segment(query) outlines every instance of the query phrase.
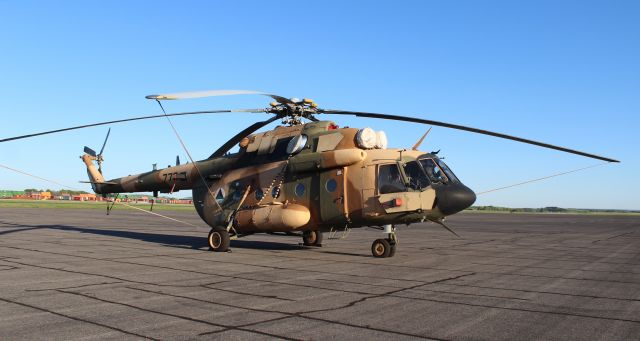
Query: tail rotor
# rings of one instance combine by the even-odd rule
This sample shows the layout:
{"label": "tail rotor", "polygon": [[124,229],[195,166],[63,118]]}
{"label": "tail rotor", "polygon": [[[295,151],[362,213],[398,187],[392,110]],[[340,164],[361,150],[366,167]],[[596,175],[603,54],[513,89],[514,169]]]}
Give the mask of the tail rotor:
{"label": "tail rotor", "polygon": [[96,153],[93,149],[86,146],[84,148],[84,152],[89,155],[93,157],[94,157],[98,164],[98,170],[102,175],[102,169],[101,167],[104,160],[102,156],[108,139],[110,134],[110,128],[109,128],[106,136],[102,146],[99,153],[96,154]]}

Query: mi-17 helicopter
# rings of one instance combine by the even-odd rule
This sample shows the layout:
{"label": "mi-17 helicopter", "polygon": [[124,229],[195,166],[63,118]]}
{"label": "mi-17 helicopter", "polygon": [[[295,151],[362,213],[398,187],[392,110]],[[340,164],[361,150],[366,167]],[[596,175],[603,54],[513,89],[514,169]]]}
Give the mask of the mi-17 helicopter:
{"label": "mi-17 helicopter", "polygon": [[[372,113],[322,109],[312,100],[291,98],[245,90],[216,90],[207,91],[146,96],[162,105],[160,101],[225,95],[254,94],[270,96],[275,100],[265,109],[220,110],[164,114],[97,123],[2,139],[3,142],[57,132],[130,121],[176,116],[221,113],[255,112],[273,114],[271,118],[251,125],[234,136],[204,160],[174,166],[106,181],[102,173],[103,151],[108,138],[108,134],[99,153],[85,146],[81,159],[86,166],[90,184],[95,192],[100,195],[140,192],[167,193],[191,188],[194,205],[199,215],[211,228],[208,237],[210,250],[222,252],[229,249],[231,239],[257,233],[301,233],[305,246],[321,246],[324,232],[345,230],[361,227],[379,227],[387,236],[372,242],[371,250],[374,257],[390,257],[395,254],[397,242],[395,225],[429,221],[436,223],[456,234],[444,224],[444,219],[471,206],[476,200],[476,194],[461,182],[452,171],[436,154],[417,150],[422,140],[410,149],[389,149],[385,132],[338,126],[334,121],[323,121],[315,118],[323,114],[349,115],[424,124],[462,130],[521,142],[610,162],[620,162],[609,158],[504,134],[453,124],[411,117]],[[272,130],[256,133],[259,129],[279,119],[283,124]],[[239,152],[229,153],[234,146],[239,146]]]}

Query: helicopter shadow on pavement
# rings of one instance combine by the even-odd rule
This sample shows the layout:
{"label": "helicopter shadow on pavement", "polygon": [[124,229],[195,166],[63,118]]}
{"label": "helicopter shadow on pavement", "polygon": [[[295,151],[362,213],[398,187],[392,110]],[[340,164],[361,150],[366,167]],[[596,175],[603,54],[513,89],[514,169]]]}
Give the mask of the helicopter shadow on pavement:
{"label": "helicopter shadow on pavement", "polygon": [[[209,252],[206,236],[195,236],[153,233],[129,231],[88,228],[65,226],[63,227],[55,227],[54,229],[77,232],[123,238],[132,239],[159,244],[164,246],[205,251]],[[251,241],[245,240],[234,240],[230,243],[232,248],[244,248],[274,250],[286,250],[301,249],[294,245],[276,242]]]}
{"label": "helicopter shadow on pavement", "polygon": [[[196,236],[164,234],[141,232],[121,230],[99,229],[65,225],[27,225],[17,224],[0,221],[0,223],[12,226],[16,229],[4,231],[0,231],[0,235],[35,230],[45,229],[67,231],[86,233],[105,236],[131,239],[154,243],[170,247],[208,251],[207,236]],[[274,250],[301,250],[303,248],[296,244],[276,242],[271,242],[239,239],[231,241],[231,248]]]}

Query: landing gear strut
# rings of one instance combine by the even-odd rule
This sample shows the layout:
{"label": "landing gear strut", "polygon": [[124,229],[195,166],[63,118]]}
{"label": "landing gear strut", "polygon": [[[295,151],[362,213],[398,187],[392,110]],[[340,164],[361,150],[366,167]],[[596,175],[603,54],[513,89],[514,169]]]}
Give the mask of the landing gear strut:
{"label": "landing gear strut", "polygon": [[396,250],[397,240],[395,232],[395,227],[392,225],[384,225],[384,231],[389,236],[385,239],[376,239],[372,244],[371,249],[373,257],[379,258],[394,257]]}
{"label": "landing gear strut", "polygon": [[312,230],[308,230],[303,232],[303,244],[306,246],[322,246],[323,235],[322,232]]}
{"label": "landing gear strut", "polygon": [[226,229],[222,228],[214,228],[209,232],[208,239],[208,244],[211,250],[217,252],[225,252],[229,250],[230,242],[230,237],[229,233]]}

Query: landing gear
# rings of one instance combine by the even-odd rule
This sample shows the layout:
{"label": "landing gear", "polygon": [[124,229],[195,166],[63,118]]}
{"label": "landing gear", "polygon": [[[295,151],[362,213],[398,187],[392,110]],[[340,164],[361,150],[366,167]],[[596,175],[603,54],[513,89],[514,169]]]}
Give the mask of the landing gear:
{"label": "landing gear", "polygon": [[321,246],[322,244],[323,236],[322,232],[311,230],[307,231],[303,231],[303,244],[306,246]]}
{"label": "landing gear", "polygon": [[230,242],[230,235],[226,229],[214,228],[209,232],[208,239],[208,243],[211,250],[217,252],[225,252],[229,250]]}
{"label": "landing gear", "polygon": [[393,257],[396,251],[397,239],[395,233],[395,227],[391,225],[386,225],[384,228],[384,232],[388,234],[388,238],[384,239],[378,239],[373,242],[371,247],[372,255],[377,258],[382,258]]}
{"label": "landing gear", "polygon": [[371,249],[372,251],[372,255],[377,258],[384,258],[389,257],[391,248],[391,246],[388,240],[384,239],[378,239],[373,242]]}

